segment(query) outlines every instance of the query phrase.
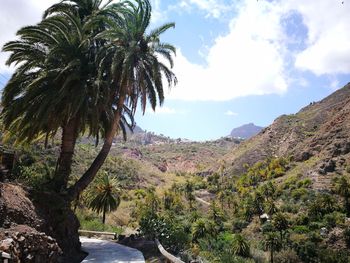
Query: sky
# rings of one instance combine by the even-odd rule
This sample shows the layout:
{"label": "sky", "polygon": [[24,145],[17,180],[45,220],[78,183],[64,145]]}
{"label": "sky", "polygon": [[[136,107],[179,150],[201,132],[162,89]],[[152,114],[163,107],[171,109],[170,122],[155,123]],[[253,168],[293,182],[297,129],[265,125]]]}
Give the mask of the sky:
{"label": "sky", "polygon": [[[175,22],[176,27],[163,34],[161,41],[175,45],[177,49],[174,71],[178,79],[177,86],[167,90],[165,103],[154,112],[148,108],[144,114],[137,112],[135,121],[143,129],[175,138],[185,138],[202,141],[215,139],[228,135],[233,128],[251,122],[261,126],[268,126],[281,114],[293,114],[312,102],[320,100],[350,82],[350,0],[344,0],[195,0],[151,0],[153,9],[151,29],[168,22]],[[39,22],[43,11],[58,0],[0,0],[0,46],[15,38],[16,31],[21,27]],[[0,87],[5,85],[14,70],[4,65],[8,54],[0,53]]]}

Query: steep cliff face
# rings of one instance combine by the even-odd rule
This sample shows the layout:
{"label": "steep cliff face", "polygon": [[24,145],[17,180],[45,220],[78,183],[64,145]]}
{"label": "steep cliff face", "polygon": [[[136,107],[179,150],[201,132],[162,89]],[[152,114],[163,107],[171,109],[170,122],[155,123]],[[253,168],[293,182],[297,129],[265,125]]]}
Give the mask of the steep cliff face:
{"label": "steep cliff face", "polygon": [[85,255],[80,250],[80,244],[77,230],[79,226],[79,223],[74,215],[62,202],[61,198],[50,193],[33,193],[19,185],[10,183],[0,183],[0,250],[10,253],[14,259],[14,262],[79,262]]}
{"label": "steep cliff face", "polygon": [[241,144],[238,148],[225,156],[226,161],[230,164],[229,167],[230,172],[239,174],[244,170],[243,165],[247,163],[251,165],[268,157],[290,157],[297,162],[302,162],[313,158],[313,172],[324,174],[335,171],[340,172],[346,168],[350,163],[349,157],[350,147],[350,83],[344,87],[319,102],[312,103],[295,114],[291,115],[283,115],[276,119],[271,125],[264,129],[257,135]]}

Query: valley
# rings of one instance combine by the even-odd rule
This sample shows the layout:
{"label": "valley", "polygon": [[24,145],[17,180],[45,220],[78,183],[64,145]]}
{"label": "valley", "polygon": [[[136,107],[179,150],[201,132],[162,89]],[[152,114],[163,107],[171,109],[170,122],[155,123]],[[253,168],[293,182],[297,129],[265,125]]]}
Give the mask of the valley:
{"label": "valley", "polygon": [[[246,140],[229,137],[224,137],[215,141],[195,142],[182,139],[174,139],[141,130],[129,135],[126,141],[119,137],[115,139],[111,151],[96,180],[72,204],[83,230],[112,231],[125,235],[136,234],[150,240],[157,237],[168,250],[186,260],[200,260],[212,262],[268,262],[273,257],[274,262],[315,262],[348,262],[348,252],[350,227],[348,202],[350,197],[350,83],[325,99],[311,104],[295,114],[281,116],[255,136]],[[59,148],[59,140],[51,140],[45,149],[43,141],[25,148],[16,148],[18,159],[9,180],[13,183],[25,185],[35,192],[48,190]],[[117,209],[106,215],[106,225],[101,223],[99,214],[88,208],[99,181],[105,174],[118,182],[120,204]],[[78,141],[73,163],[71,184],[85,171],[101,147],[88,137],[84,137]],[[162,260],[160,256],[150,255],[149,260]],[[20,219],[16,217],[10,219],[16,222]],[[15,208],[7,207],[8,211]],[[5,203],[0,208],[9,205]]]}

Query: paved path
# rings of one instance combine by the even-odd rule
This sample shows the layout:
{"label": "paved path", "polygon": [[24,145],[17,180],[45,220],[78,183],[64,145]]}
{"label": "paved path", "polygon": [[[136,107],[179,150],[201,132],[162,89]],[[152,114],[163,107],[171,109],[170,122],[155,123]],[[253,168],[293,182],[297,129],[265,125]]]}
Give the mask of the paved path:
{"label": "paved path", "polygon": [[80,237],[80,240],[82,244],[82,249],[90,254],[81,262],[86,263],[145,263],[145,261],[142,253],[138,250],[115,243],[114,242],[97,239],[92,238]]}

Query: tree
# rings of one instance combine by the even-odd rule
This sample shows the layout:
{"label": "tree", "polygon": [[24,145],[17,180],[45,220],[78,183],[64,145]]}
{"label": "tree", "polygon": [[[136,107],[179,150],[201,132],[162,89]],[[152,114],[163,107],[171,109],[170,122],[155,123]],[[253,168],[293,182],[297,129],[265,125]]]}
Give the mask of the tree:
{"label": "tree", "polygon": [[343,176],[336,182],[335,189],[336,193],[337,193],[344,198],[344,206],[348,217],[349,215],[350,217],[350,184],[348,179],[344,176]]}
{"label": "tree", "polygon": [[278,238],[278,236],[273,232],[268,232],[265,236],[264,244],[266,249],[269,250],[270,250],[270,263],[273,263],[274,261],[274,253],[278,248],[279,250],[280,244]]}
{"label": "tree", "polygon": [[250,246],[247,240],[240,234],[235,234],[232,241],[232,246],[231,246],[233,255],[236,255],[244,257],[249,257],[250,253]]}
{"label": "tree", "polygon": [[123,114],[123,107],[126,102],[133,114],[141,101],[141,111],[145,112],[147,101],[149,101],[153,110],[156,108],[158,101],[161,106],[164,100],[164,95],[162,77],[164,76],[167,81],[169,86],[175,85],[177,81],[175,75],[164,63],[159,60],[159,57],[163,57],[172,67],[173,63],[172,55],[175,54],[175,49],[172,45],[160,42],[160,35],[169,29],[175,27],[174,23],[168,23],[147,33],[151,17],[151,6],[148,0],[135,0],[136,5],[128,1],[123,4],[124,10],[123,15],[116,18],[112,15],[108,22],[108,28],[96,36],[108,43],[98,55],[99,60],[97,62],[100,67],[100,74],[105,74],[111,87],[109,100],[108,104],[113,106],[114,112],[109,128],[105,131],[104,143],[99,153],[89,168],[80,179],[69,191],[72,198],[88,186],[104,162],[110,150],[113,139],[118,130],[118,125]]}
{"label": "tree", "polygon": [[89,205],[90,208],[98,213],[102,213],[103,216],[102,219],[103,224],[105,224],[105,217],[106,213],[114,211],[119,207],[120,203],[120,191],[118,187],[118,183],[116,179],[111,177],[105,172],[102,177],[100,177],[92,193],[92,199]]}
{"label": "tree", "polygon": [[100,10],[101,1],[95,0],[87,1],[65,1],[55,5],[47,10],[43,19],[38,25],[25,27],[18,31],[19,40],[9,42],[3,47],[4,51],[11,52],[7,64],[19,65],[9,82],[5,87],[2,99],[3,109],[2,113],[5,129],[20,142],[31,142],[41,137],[54,137],[58,130],[62,130],[61,148],[54,179],[55,190],[63,192],[66,190],[69,178],[76,140],[79,134],[88,128],[89,134],[98,138],[102,127],[106,126],[112,110],[106,107],[105,99],[108,88],[106,82],[98,77],[98,65],[94,63],[99,45],[93,35],[103,27],[93,27],[90,21],[107,8],[106,5]]}
{"label": "tree", "polygon": [[283,242],[283,236],[285,232],[289,227],[289,223],[286,217],[283,213],[279,212],[275,214],[273,218],[272,224],[276,230],[278,230],[280,233],[280,237],[281,245]]}
{"label": "tree", "polygon": [[159,42],[160,35],[168,29],[175,26],[171,23],[160,27],[147,34],[151,15],[151,6],[148,0],[124,1],[112,5],[110,0],[103,6],[101,0],[74,0],[60,2],[47,10],[41,23],[36,26],[25,27],[18,32],[20,40],[7,43],[4,47],[4,51],[11,52],[8,64],[20,65],[4,90],[2,101],[4,108],[2,115],[5,128],[20,141],[30,142],[44,136],[54,136],[58,130],[62,130],[62,143],[55,176],[55,189],[60,192],[66,194],[76,140],[80,133],[87,131],[98,141],[100,137],[104,138],[103,147],[90,167],[75,184],[68,189],[67,201],[72,201],[90,184],[107,157],[115,135],[127,125],[126,120],[128,116],[132,119],[140,100],[144,113],[148,99],[153,109],[164,101],[162,75],[168,80],[169,86],[176,83],[176,78],[172,71],[157,58],[162,57],[173,66],[172,56],[175,52],[175,47]]}
{"label": "tree", "polygon": [[206,223],[205,220],[200,218],[193,223],[192,228],[192,238],[193,242],[197,242],[199,240],[197,239],[203,238],[207,235],[208,231],[207,233]]}
{"label": "tree", "polygon": [[194,191],[194,187],[193,182],[192,182],[188,180],[187,180],[184,186],[184,187],[183,191],[184,189],[185,196],[189,203],[190,209],[194,208],[193,207],[193,201],[195,201],[195,197],[193,193]]}
{"label": "tree", "polygon": [[278,209],[274,201],[272,200],[268,200],[266,203],[266,211],[270,216],[276,213],[277,211],[278,213]]}

